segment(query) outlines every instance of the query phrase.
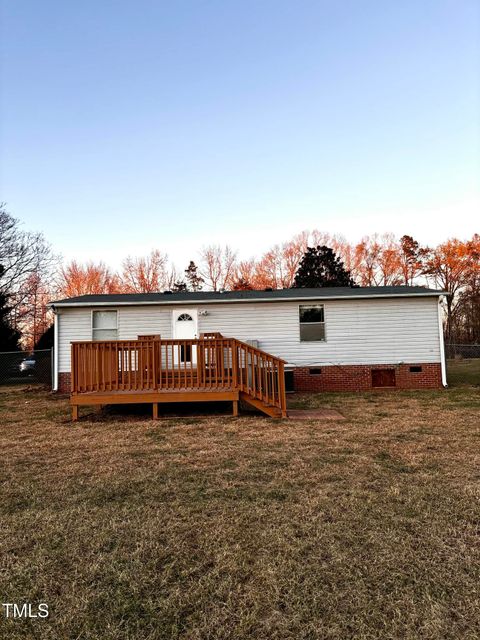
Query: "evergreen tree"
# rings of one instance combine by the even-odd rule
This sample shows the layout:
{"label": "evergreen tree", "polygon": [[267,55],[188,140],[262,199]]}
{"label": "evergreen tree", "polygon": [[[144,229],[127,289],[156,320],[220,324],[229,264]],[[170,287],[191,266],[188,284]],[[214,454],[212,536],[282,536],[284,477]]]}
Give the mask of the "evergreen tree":
{"label": "evergreen tree", "polygon": [[173,284],[172,291],[176,293],[179,292],[183,292],[187,291],[187,286],[185,282],[176,282]]}
{"label": "evergreen tree", "polygon": [[336,255],[332,249],[326,246],[319,246],[315,247],[308,247],[301,261],[294,280],[293,288],[339,287],[356,287],[349,271],[345,269],[343,262]]}
{"label": "evergreen tree", "polygon": [[201,290],[203,285],[205,281],[198,273],[198,269],[194,261],[190,261],[190,262],[185,272],[188,285],[188,290],[195,292]]}
{"label": "evergreen tree", "polygon": [[49,349],[54,346],[54,325],[52,324],[40,337],[34,346],[34,350],[40,350]]}

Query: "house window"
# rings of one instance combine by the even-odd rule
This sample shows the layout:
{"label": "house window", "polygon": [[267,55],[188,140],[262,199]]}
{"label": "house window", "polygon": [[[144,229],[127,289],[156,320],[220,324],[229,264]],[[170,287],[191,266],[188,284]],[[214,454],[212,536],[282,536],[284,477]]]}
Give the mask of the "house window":
{"label": "house window", "polygon": [[92,311],[92,339],[97,341],[110,340],[118,340],[117,311]]}
{"label": "house window", "polygon": [[300,334],[300,341],[325,341],[325,330],[324,305],[300,305],[299,310]]}

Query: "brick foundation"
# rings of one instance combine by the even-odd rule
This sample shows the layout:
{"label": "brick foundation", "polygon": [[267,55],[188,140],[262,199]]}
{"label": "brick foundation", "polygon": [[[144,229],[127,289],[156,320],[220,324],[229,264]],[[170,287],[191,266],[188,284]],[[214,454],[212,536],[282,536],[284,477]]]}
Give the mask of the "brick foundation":
{"label": "brick foundation", "polygon": [[61,393],[70,393],[71,389],[71,374],[69,373],[61,373],[61,371],[58,375],[58,392]]}
{"label": "brick foundation", "polygon": [[[298,367],[294,369],[294,389],[298,392],[345,391],[365,391],[383,387],[372,387],[372,370],[379,369],[389,369],[395,371],[395,389],[429,389],[442,387],[441,372],[441,363],[410,363],[398,365],[381,364],[375,365],[348,365],[308,367]],[[410,371],[411,367],[421,367],[421,371],[414,372]]]}

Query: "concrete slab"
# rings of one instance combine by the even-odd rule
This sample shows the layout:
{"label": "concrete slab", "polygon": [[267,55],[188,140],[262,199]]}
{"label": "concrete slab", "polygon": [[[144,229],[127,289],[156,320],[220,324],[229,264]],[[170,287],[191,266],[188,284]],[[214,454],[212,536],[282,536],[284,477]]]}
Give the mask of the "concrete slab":
{"label": "concrete slab", "polygon": [[344,420],[345,418],[341,413],[334,409],[320,408],[314,409],[288,409],[288,418],[296,420],[310,420],[314,419],[319,420]]}

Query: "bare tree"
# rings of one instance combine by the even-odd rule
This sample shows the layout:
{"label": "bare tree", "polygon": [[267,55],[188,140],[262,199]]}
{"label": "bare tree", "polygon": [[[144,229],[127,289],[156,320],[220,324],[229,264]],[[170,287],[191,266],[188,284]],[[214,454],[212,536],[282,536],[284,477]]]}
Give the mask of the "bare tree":
{"label": "bare tree", "polygon": [[124,292],[140,293],[157,292],[165,289],[169,285],[168,262],[168,256],[158,250],[152,250],[148,256],[132,258],[128,257],[124,260],[122,266],[123,268],[122,281]]}
{"label": "bare tree", "polygon": [[457,322],[461,306],[462,297],[467,283],[478,268],[478,255],[472,242],[464,242],[456,238],[451,238],[431,251],[426,261],[425,268],[425,273],[433,277],[435,285],[449,293],[446,297],[446,316],[445,337],[450,343],[454,335],[454,328]]}
{"label": "bare tree", "polygon": [[53,315],[51,310],[47,306],[48,302],[53,298],[53,291],[50,280],[42,279],[41,274],[33,273],[28,280],[27,292],[22,302],[17,308],[18,315],[19,319],[17,323],[21,331],[22,336],[21,341],[23,347],[27,349],[33,349],[38,340],[53,322]]}
{"label": "bare tree", "polygon": [[[21,229],[19,221],[7,212],[4,205],[0,203],[0,274],[0,293],[7,299],[11,323],[15,329],[20,328],[26,329],[28,318],[36,315],[31,307],[32,301],[38,301],[38,293],[41,288],[45,289],[45,283],[52,281],[54,269],[58,264],[58,258],[54,254],[42,234],[28,232]],[[47,304],[45,298],[43,305]]]}
{"label": "bare tree", "polygon": [[83,295],[109,293],[116,293],[120,292],[121,288],[118,276],[114,273],[102,262],[98,263],[89,262],[85,264],[81,264],[74,260],[61,268],[58,286],[59,294],[66,297],[73,297]]}
{"label": "bare tree", "polygon": [[10,215],[6,210],[4,204],[0,204],[0,260],[3,270],[0,280],[0,291],[10,297],[19,298],[10,301],[13,305],[21,303],[21,296],[17,296],[28,283],[29,277],[34,274],[44,273],[53,268],[58,260],[53,254],[50,246],[46,241],[42,234],[23,231],[18,220]]}
{"label": "bare tree", "polygon": [[210,288],[214,291],[218,291],[231,288],[233,284],[235,276],[236,253],[227,245],[223,248],[219,245],[211,245],[203,248],[200,253],[201,259],[200,270],[200,274]]}

